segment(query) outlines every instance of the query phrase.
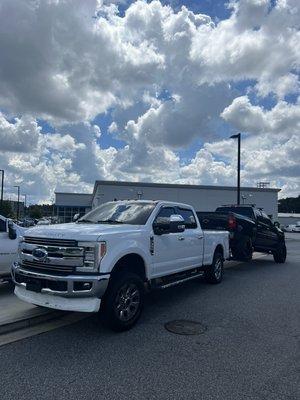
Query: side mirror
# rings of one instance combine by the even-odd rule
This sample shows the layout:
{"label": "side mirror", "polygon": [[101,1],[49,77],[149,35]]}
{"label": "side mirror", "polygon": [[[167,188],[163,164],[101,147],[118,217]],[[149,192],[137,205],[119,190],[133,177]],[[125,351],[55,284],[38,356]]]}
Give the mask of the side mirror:
{"label": "side mirror", "polygon": [[73,221],[75,222],[79,219],[80,215],[81,214],[77,213],[73,216]]}
{"label": "side mirror", "polygon": [[184,232],[185,228],[184,220],[182,216],[174,214],[170,216],[170,233],[175,233]]}
{"label": "side mirror", "polygon": [[184,220],[181,215],[178,215],[174,214],[169,217],[159,217],[155,220],[153,224],[153,228],[154,234],[159,235],[160,235],[171,233],[175,233],[182,232],[186,229],[185,228]]}
{"label": "side mirror", "polygon": [[278,228],[280,228],[280,223],[277,221],[275,221],[273,225]]}
{"label": "side mirror", "polygon": [[8,233],[9,239],[14,240],[17,238],[17,233],[15,227],[11,224],[9,224],[8,229]]}

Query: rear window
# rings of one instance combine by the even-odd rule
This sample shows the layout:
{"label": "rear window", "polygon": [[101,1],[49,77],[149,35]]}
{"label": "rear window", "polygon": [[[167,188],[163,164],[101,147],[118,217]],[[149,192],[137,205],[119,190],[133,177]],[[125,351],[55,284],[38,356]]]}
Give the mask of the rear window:
{"label": "rear window", "polygon": [[238,207],[238,206],[236,207],[218,207],[216,210],[216,212],[221,213],[226,213],[233,212],[238,214],[243,215],[249,218],[253,218],[253,212],[252,208],[242,207]]}

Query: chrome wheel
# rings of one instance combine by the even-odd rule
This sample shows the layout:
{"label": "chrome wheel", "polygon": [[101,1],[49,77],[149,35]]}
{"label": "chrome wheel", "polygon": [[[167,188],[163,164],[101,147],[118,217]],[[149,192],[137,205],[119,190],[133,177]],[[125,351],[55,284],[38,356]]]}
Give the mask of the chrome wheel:
{"label": "chrome wheel", "polygon": [[218,280],[220,279],[222,274],[222,270],[223,262],[221,258],[218,258],[215,263],[214,270],[214,274],[216,279]]}
{"label": "chrome wheel", "polygon": [[141,299],[139,290],[137,286],[133,283],[125,283],[119,290],[116,297],[115,306],[115,311],[117,316],[120,320],[126,322],[134,318],[137,313],[139,309]]}

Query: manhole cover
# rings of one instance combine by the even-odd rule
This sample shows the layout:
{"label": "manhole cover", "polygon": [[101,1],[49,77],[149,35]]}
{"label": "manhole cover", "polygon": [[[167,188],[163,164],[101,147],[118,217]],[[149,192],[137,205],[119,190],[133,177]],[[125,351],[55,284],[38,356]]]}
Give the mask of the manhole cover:
{"label": "manhole cover", "polygon": [[199,322],[187,320],[173,320],[175,321],[166,322],[165,327],[168,331],[176,334],[185,335],[196,335],[204,333],[207,329],[207,327]]}

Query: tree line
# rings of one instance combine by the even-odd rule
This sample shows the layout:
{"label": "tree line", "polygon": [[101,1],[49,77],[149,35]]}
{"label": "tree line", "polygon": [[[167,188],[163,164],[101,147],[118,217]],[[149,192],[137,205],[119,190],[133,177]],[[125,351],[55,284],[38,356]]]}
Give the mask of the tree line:
{"label": "tree line", "polygon": [[288,197],[284,199],[280,199],[278,202],[278,212],[285,213],[300,213],[300,195],[297,197]]}
{"label": "tree line", "polygon": [[[33,204],[35,205],[30,205],[22,210],[22,212],[19,217],[21,219],[25,218],[23,217],[28,217],[34,219],[39,219],[46,216],[52,216],[53,214],[53,207],[55,206],[48,204],[43,204],[41,205],[37,204]],[[15,219],[17,218],[17,213],[16,208],[12,206],[12,202],[8,200],[3,200],[2,207],[0,204],[0,215],[1,215],[8,218]]]}

